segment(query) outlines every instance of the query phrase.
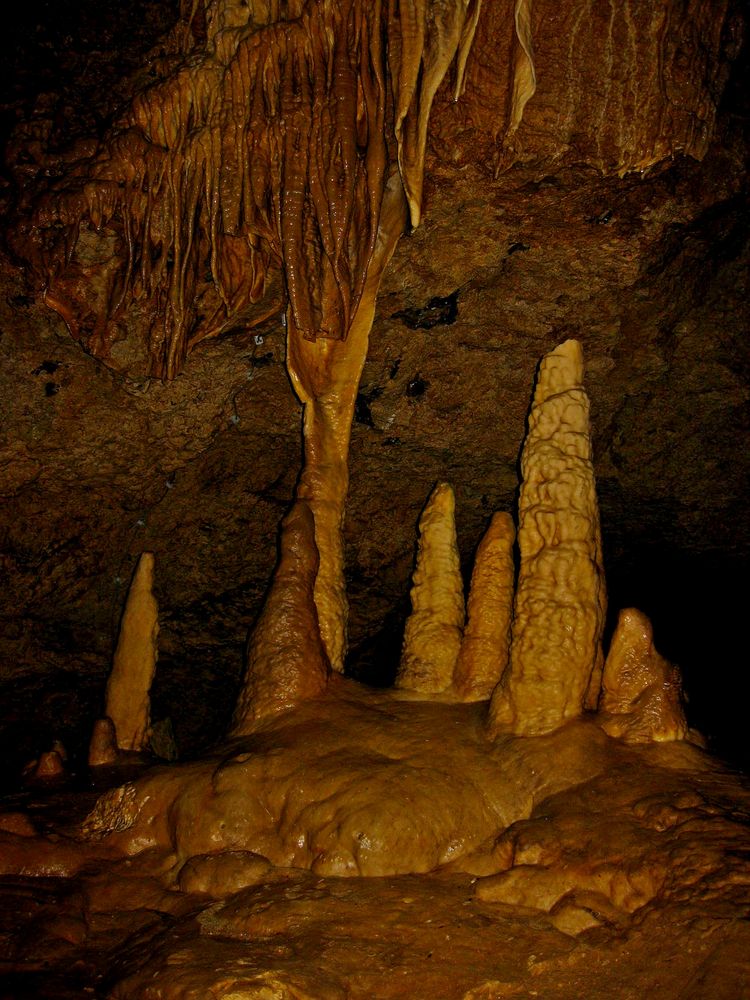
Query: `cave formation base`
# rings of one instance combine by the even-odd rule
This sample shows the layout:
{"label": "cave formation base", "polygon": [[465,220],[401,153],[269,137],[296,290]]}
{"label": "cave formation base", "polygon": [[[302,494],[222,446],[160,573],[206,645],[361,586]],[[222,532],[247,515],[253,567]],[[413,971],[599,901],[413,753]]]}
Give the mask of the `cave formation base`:
{"label": "cave formation base", "polygon": [[[42,778],[0,811],[0,873],[8,917],[0,935],[11,996],[76,996],[86,992],[114,998],[224,998],[230,1000],[433,997],[473,1000],[536,995],[552,998],[648,996],[657,981],[661,998],[741,997],[749,982],[750,926],[743,916],[750,905],[750,789],[704,752],[683,719],[677,671],[657,654],[646,616],[623,612],[604,667],[598,710],[586,709],[582,682],[573,719],[554,679],[562,672],[588,678],[599,654],[596,642],[582,660],[579,645],[542,662],[528,682],[511,654],[505,673],[515,684],[516,705],[530,703],[533,685],[551,720],[546,732],[498,721],[493,699],[466,703],[450,683],[431,693],[403,688],[377,691],[335,673],[302,690],[297,683],[305,658],[294,668],[292,688],[276,704],[258,678],[284,685],[259,653],[244,690],[246,727],[202,759],[155,767],[141,753],[120,754],[115,767],[94,769],[99,797],[55,795],[54,780]],[[296,625],[316,633],[311,563],[306,577],[283,558],[260,627],[284,629],[274,602],[309,611]],[[540,489],[563,500],[570,456],[550,469],[529,456],[521,486],[521,511]],[[556,600],[541,601],[534,628],[564,627],[565,615],[599,621],[599,610],[573,587],[572,611]],[[545,562],[570,568],[564,543],[576,507],[564,499],[553,512],[558,530],[544,534]],[[420,573],[438,595],[445,565],[424,547]],[[299,528],[312,552],[310,512],[303,505],[288,518],[284,538]],[[598,573],[596,504],[585,524],[593,572]],[[526,622],[525,591],[518,583],[511,631]],[[567,423],[543,412],[551,442],[564,440]],[[587,458],[581,471],[593,497],[593,470]],[[540,593],[559,596],[545,572]],[[558,390],[583,378],[579,364]],[[544,396],[545,366],[541,366],[536,398]],[[504,699],[511,684],[501,680],[496,689]]]}
{"label": "cave formation base", "polygon": [[[592,719],[575,721],[546,736],[487,741],[483,723],[486,705],[421,702],[335,678],[324,696],[277,717],[203,761],[153,769],[135,782],[134,826],[97,840],[93,827],[128,812],[96,808],[86,841],[75,838],[73,827],[50,829],[55,803],[71,817],[76,798],[31,791],[0,817],[6,996],[165,998],[231,997],[236,1000],[421,997],[453,998],[647,996],[657,980],[662,998],[740,997],[747,984],[750,925],[740,917],[750,903],[748,795],[739,782],[693,745],[680,742],[631,746],[609,738]],[[78,815],[91,805],[91,796],[80,797]],[[126,772],[113,770],[108,779],[120,782]]]}

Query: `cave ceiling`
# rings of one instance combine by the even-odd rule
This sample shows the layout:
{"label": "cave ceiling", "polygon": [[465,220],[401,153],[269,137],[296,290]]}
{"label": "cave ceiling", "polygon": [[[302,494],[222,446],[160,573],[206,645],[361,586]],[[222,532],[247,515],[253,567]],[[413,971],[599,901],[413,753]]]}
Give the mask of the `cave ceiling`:
{"label": "cave ceiling", "polygon": [[[519,453],[538,359],[571,336],[584,345],[606,566],[613,607],[635,604],[650,614],[661,649],[682,664],[695,718],[726,753],[736,752],[741,716],[727,704],[735,670],[732,649],[744,634],[741,597],[750,546],[748,510],[747,109],[739,6],[694,1],[664,5],[673,20],[634,2],[615,14],[577,1],[533,5],[533,63],[513,20],[514,4],[484,1],[458,102],[449,78],[435,96],[427,145],[419,224],[402,237],[383,276],[352,431],[345,551],[350,606],[348,671],[375,684],[391,681],[403,631],[419,513],[436,481],[454,485],[460,553],[465,572],[493,511],[514,508]],[[211,741],[225,726],[239,682],[245,636],[261,605],[276,560],[278,525],[292,498],[301,460],[300,407],[285,371],[284,273],[271,237],[250,255],[264,290],[232,287],[217,298],[215,275],[196,274],[172,354],[153,352],[154,298],[113,309],[110,276],[124,261],[122,216],[75,221],[77,242],[71,250],[59,212],[71,172],[110,149],[102,140],[128,116],[133,94],[165,93],[184,57],[168,30],[177,13],[166,4],[118,7],[118,25],[86,4],[10,33],[3,115],[7,141],[2,193],[6,219],[0,309],[3,433],[1,458],[3,594],[0,678],[8,753],[30,755],[36,730],[54,726],[74,741],[97,713],[128,583],[140,552],[154,551],[161,632],[155,703],[186,751]],[[358,240],[372,240],[373,222],[362,201],[372,195],[364,176],[352,180]],[[210,18],[191,35],[193,77],[201,68],[194,55],[212,31]],[[347,273],[362,267],[361,243],[348,248]],[[324,269],[307,275],[307,287],[339,280]],[[520,103],[514,89],[534,71],[532,94]],[[212,4],[231,26],[240,6]],[[294,322],[307,310],[318,333],[317,305],[301,302]],[[143,91],[153,77],[163,89]],[[396,156],[391,138],[382,155]]]}

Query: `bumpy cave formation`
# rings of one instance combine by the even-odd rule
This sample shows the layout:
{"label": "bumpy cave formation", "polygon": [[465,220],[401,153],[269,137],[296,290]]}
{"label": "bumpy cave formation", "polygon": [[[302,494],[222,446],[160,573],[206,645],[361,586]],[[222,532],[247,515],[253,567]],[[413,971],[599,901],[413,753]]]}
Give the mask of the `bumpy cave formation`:
{"label": "bumpy cave formation", "polygon": [[[241,3],[197,0],[172,17],[132,7],[129,72],[83,37],[45,92],[17,53],[18,84],[8,90],[2,311],[7,440],[3,444],[5,598],[2,671],[7,788],[0,806],[3,996],[219,997],[250,998],[594,996],[736,997],[749,983],[750,793],[742,776],[706,748],[732,755],[732,642],[741,632],[737,578],[747,559],[747,345],[747,125],[741,9],[730,2],[607,7],[571,0]],[[80,25],[107,17],[80,6]],[[717,707],[730,719],[722,744]]]}

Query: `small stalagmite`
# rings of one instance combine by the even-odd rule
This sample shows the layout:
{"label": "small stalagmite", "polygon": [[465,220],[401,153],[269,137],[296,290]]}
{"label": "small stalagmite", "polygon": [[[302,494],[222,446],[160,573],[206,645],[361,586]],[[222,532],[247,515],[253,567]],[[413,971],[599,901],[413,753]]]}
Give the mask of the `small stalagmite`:
{"label": "small stalagmite", "polygon": [[432,694],[446,691],[451,685],[460,648],[465,614],[463,589],[455,526],[455,499],[451,485],[443,483],[436,486],[421,516],[419,524],[420,538],[411,594],[412,611],[406,623],[401,661],[395,685],[403,689]]}
{"label": "small stalagmite", "polygon": [[685,739],[688,729],[682,706],[680,675],[677,668],[658,653],[654,646],[652,626],[648,618],[637,609],[625,609],[620,613],[604,668],[599,713],[601,727],[611,736],[621,738],[630,743],[662,742]]}
{"label": "small stalagmite", "polygon": [[147,749],[150,723],[150,691],[158,656],[158,605],[153,593],[154,565],[154,553],[144,552],[138,561],[129,590],[110,676],[107,684],[105,714],[114,724],[118,749],[139,751]]}
{"label": "small stalagmite", "polygon": [[314,596],[314,586],[319,563],[312,513],[306,503],[297,500],[282,523],[280,560],[263,610],[249,641],[244,685],[237,703],[229,736],[242,735],[251,731],[259,720],[323,693],[328,681],[330,666],[321,638]]}
{"label": "small stalagmite", "polygon": [[111,719],[106,716],[95,721],[89,745],[88,762],[90,767],[108,766],[116,763],[118,759],[117,737],[114,725]]}
{"label": "small stalagmite", "polygon": [[510,514],[498,512],[494,516],[477,550],[467,605],[467,622],[454,675],[453,688],[458,697],[466,701],[475,701],[488,699],[500,679],[508,661],[514,588],[514,573],[513,546],[515,538],[515,528]]}
{"label": "small stalagmite", "polygon": [[541,363],[522,455],[518,537],[520,553],[520,569],[515,601],[509,666],[492,697],[489,721],[491,731],[509,730],[523,736],[547,733],[596,704],[602,660],[601,637],[606,609],[599,522],[589,428],[589,404],[583,385],[583,361],[581,344],[569,339],[546,356]]}

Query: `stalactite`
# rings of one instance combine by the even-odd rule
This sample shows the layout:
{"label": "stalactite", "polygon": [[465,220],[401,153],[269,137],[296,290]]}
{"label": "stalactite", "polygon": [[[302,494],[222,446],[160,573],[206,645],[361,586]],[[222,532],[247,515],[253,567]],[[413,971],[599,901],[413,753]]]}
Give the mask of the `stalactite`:
{"label": "stalactite", "polygon": [[467,621],[453,678],[453,690],[461,700],[472,701],[488,699],[499,681],[507,664],[514,590],[514,575],[513,548],[515,537],[515,527],[508,513],[496,513],[493,518],[477,550],[467,604]]}
{"label": "stalactite", "polygon": [[601,638],[605,614],[605,596],[598,511],[590,442],[588,399],[582,385],[583,361],[581,345],[570,339],[546,356],[541,363],[523,451],[518,536],[521,563],[515,599],[510,662],[490,705],[490,731],[497,732],[504,728],[526,735],[547,732],[578,715],[598,691],[602,665]]}
{"label": "stalactite", "polygon": [[110,676],[107,684],[105,714],[114,724],[118,748],[125,750],[142,750],[147,748],[150,719],[150,691],[158,655],[158,607],[153,592],[154,558],[152,553],[144,552],[138,561],[129,590]]}
{"label": "stalactite", "polygon": [[423,175],[429,116],[435,94],[457,52],[458,65],[455,93],[461,92],[466,58],[473,39],[482,0],[460,0],[454,3],[425,3],[421,0],[390,0],[389,29],[389,61],[395,97],[395,118],[394,127],[398,148],[399,166],[409,205],[411,226],[416,227],[421,221]]}
{"label": "stalactite", "polygon": [[536,91],[536,72],[534,60],[531,18],[532,14],[532,0],[516,0],[514,14],[516,37],[517,42],[514,65],[511,104],[507,134],[510,137],[518,128],[523,117],[524,108]]}
{"label": "stalactite", "polygon": [[401,661],[396,680],[396,687],[429,694],[446,691],[451,684],[460,648],[465,615],[463,589],[455,526],[455,501],[452,488],[443,482],[435,487],[420,518],[419,527],[419,546],[411,594],[412,611],[406,623]]}
{"label": "stalactite", "polygon": [[[419,0],[383,11],[380,0],[312,0],[289,6],[254,4],[245,23],[235,24],[215,2],[202,11],[209,30],[204,52],[184,34],[185,61],[140,94],[92,159],[82,161],[37,204],[31,231],[44,234],[33,254],[48,302],[95,354],[114,364],[126,333],[143,339],[150,374],[171,378],[181,369],[188,351],[199,342],[233,326],[263,321],[280,303],[259,304],[271,286],[274,269],[282,268],[294,327],[307,339],[346,337],[363,290],[376,239],[388,161],[386,137],[387,74],[390,70],[399,165],[414,225],[419,222],[427,124],[434,93],[458,52],[457,93],[477,20],[480,0],[444,4]],[[88,230],[99,247],[90,252],[80,235]],[[182,12],[188,29],[199,8]],[[95,294],[95,308],[84,293],[87,285]]]}
{"label": "stalactite", "polygon": [[630,743],[659,742],[684,739],[689,732],[682,705],[680,676],[676,667],[660,656],[654,646],[651,623],[643,613],[635,609],[621,610],[604,667],[598,717],[600,724],[609,735],[621,738]]}

